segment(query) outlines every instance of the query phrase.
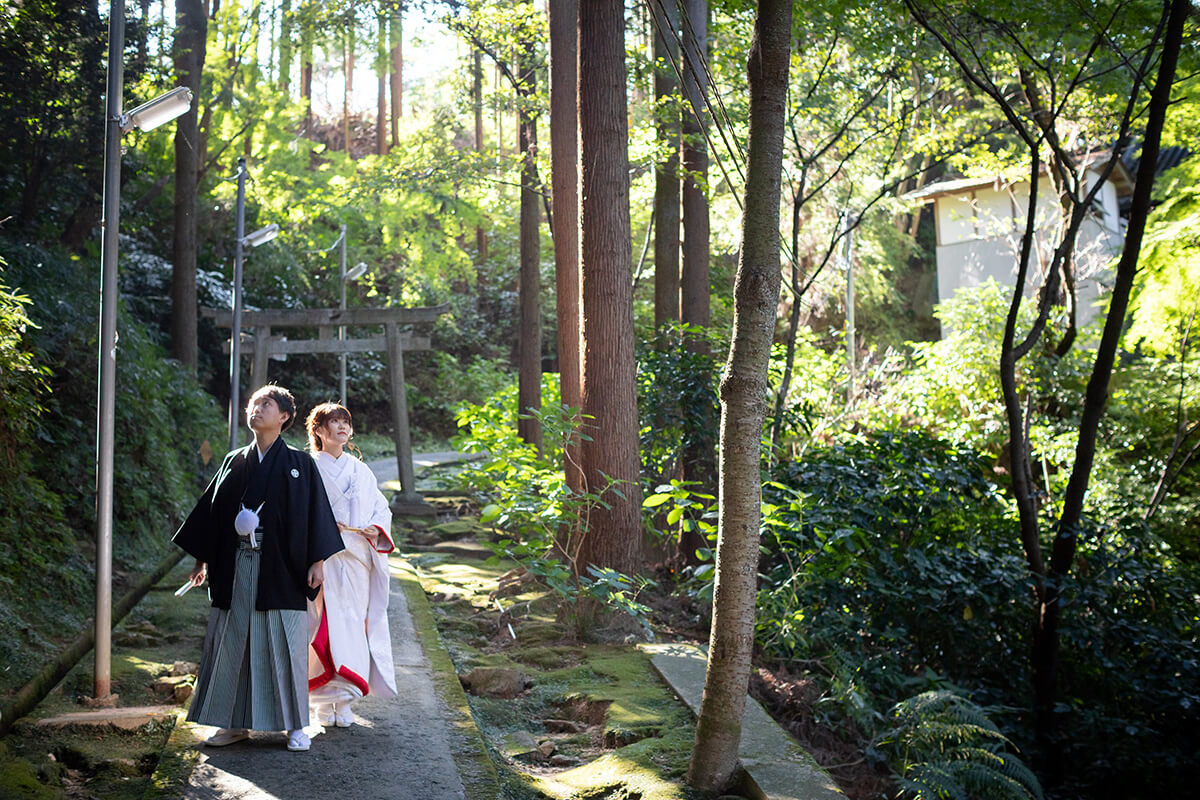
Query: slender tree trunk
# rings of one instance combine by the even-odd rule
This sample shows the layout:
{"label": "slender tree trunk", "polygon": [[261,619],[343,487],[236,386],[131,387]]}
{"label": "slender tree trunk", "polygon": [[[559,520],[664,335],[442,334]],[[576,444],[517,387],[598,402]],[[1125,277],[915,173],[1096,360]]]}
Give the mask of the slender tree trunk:
{"label": "slender tree trunk", "polygon": [[[84,148],[88,155],[82,175],[85,188],[83,195],[68,219],[61,236],[62,243],[72,250],[78,250],[92,237],[100,221],[104,178],[103,168],[105,137],[105,126],[102,117],[93,115],[88,118]],[[80,39],[83,45],[79,70],[84,84],[90,87],[103,87],[105,82],[103,70],[105,51],[104,27],[96,0],[87,0],[80,16]],[[100,90],[96,88],[97,101]]]}
{"label": "slender tree trunk", "polygon": [[314,41],[315,34],[312,29],[312,21],[306,18],[302,23],[303,27],[301,33],[302,66],[301,79],[301,96],[305,103],[305,134],[311,134],[313,123],[312,99]]}
{"label": "slender tree trunk", "polygon": [[779,252],[779,218],[785,103],[791,36],[792,0],[760,0],[749,57],[750,119],[741,256],[734,288],[735,307],[732,340],[721,388],[722,401],[718,541],[708,665],[694,748],[688,772],[687,782],[704,791],[719,792],[728,786],[735,771],[751,663],[760,525],[760,440],[769,386],[767,371],[780,287]]}
{"label": "slender tree trunk", "polygon": [[342,126],[344,150],[347,154],[351,155],[350,110],[350,98],[352,90],[353,60],[353,52],[352,35],[348,29],[344,34],[342,39],[343,47],[343,62],[344,80],[343,103],[343,122]]}
{"label": "slender tree trunk", "polygon": [[139,26],[136,44],[137,50],[137,57],[136,64],[139,74],[146,71],[148,64],[148,39],[150,24],[150,0],[138,0],[141,13],[141,25]]}
{"label": "slender tree trunk", "polygon": [[788,326],[785,365],[777,394],[773,415],[771,438],[772,451],[777,454],[781,446],[783,416],[793,374],[797,336],[802,308],[800,279],[802,271],[805,275],[811,268],[811,255],[805,254],[802,259],[799,255],[799,232],[801,224],[801,211],[804,183],[803,178],[799,190],[793,194],[791,214],[792,234],[792,254],[790,274],[790,286],[793,299]]}
{"label": "slender tree trunk", "polygon": [[[680,313],[683,324],[704,328],[710,325],[709,259],[708,154],[704,136],[707,124],[706,104],[707,84],[707,0],[683,0],[681,21],[684,92],[689,100],[683,112],[683,155],[682,218],[683,230]],[[716,481],[715,444],[711,436],[717,425],[716,408],[697,409],[700,415],[682,455],[682,471],[684,480],[697,482],[703,490],[712,492]],[[705,544],[696,532],[681,531],[679,552],[690,563],[696,563],[695,549]],[[708,343],[698,335],[685,339],[689,351],[708,354]]]}
{"label": "slender tree trunk", "polygon": [[654,85],[656,128],[660,159],[655,166],[654,212],[656,217],[654,244],[655,272],[655,328],[660,331],[666,324],[680,320],[680,180],[679,171],[680,125],[679,107],[675,98],[679,85],[674,73],[679,63],[678,31],[680,26],[678,7],[673,0],[668,0],[661,5],[653,0],[649,3],[653,17],[654,45]]}
{"label": "slender tree trunk", "polygon": [[[606,503],[591,510],[588,530],[576,567],[583,572],[589,564],[631,573],[640,568],[642,536],[640,517],[639,463],[632,300],[632,265],[627,144],[628,140],[623,4],[604,0],[580,0],[578,28],[578,94],[580,165],[582,361],[581,406],[589,427],[589,438],[581,443],[581,462],[586,491],[602,493]],[[609,479],[615,480],[620,493],[606,490]]]}
{"label": "slender tree trunk", "polygon": [[[548,8],[550,36],[550,117],[553,242],[555,250],[557,344],[561,401],[564,406],[580,408],[580,312],[578,164],[577,49],[578,0],[550,0]],[[574,492],[580,492],[582,485],[578,437],[572,436],[564,447],[564,469],[567,485]],[[477,113],[477,131],[482,127],[482,116]]]}
{"label": "slender tree trunk", "polygon": [[170,326],[171,354],[194,375],[198,361],[196,272],[197,266],[196,202],[199,173],[203,165],[203,152],[198,122],[198,108],[201,102],[200,85],[207,44],[207,18],[202,0],[176,0],[176,30],[175,67],[179,84],[191,88],[194,98],[192,107],[175,121],[174,230],[172,252],[173,269],[170,294],[172,309]]}
{"label": "slender tree trunk", "polygon": [[376,155],[384,155],[388,152],[387,135],[388,118],[387,107],[387,96],[389,65],[387,33],[387,18],[381,10],[377,15],[378,33],[376,59],[376,65],[378,85],[377,90]]}
{"label": "slender tree trunk", "polygon": [[1191,5],[1189,0],[1171,0],[1157,76],[1150,98],[1139,166],[1122,253],[1118,262],[1109,310],[1085,394],[1074,464],[1063,499],[1063,508],[1052,545],[1050,563],[1051,579],[1045,583],[1035,622],[1034,655],[1033,659],[1037,720],[1040,732],[1046,739],[1053,735],[1053,711],[1057,695],[1059,643],[1058,628],[1061,611],[1058,588],[1062,578],[1068,574],[1074,560],[1082,515],[1093,463],[1099,423],[1105,409],[1114,361],[1125,322],[1147,218],[1150,212],[1157,159],[1186,20]]}
{"label": "slender tree trunk", "polygon": [[538,180],[536,160],[536,112],[533,107],[536,88],[535,64],[532,43],[523,47],[520,60],[519,115],[519,141],[522,158],[519,223],[520,275],[519,298],[520,303],[518,391],[518,432],[523,441],[535,445],[540,451],[543,443],[541,424],[530,412],[541,410],[541,349],[540,300],[541,296]]}
{"label": "slender tree trunk", "polygon": [[[474,142],[476,151],[481,154],[484,149],[483,98],[483,83],[482,54],[477,48],[473,53],[472,76],[472,98],[474,110]],[[477,304],[482,296],[482,291],[486,283],[486,279],[483,273],[482,265],[488,260],[488,246],[485,228],[481,225],[476,227],[475,231],[477,252],[476,262],[479,267],[477,274]]]}
{"label": "slender tree trunk", "polygon": [[292,41],[293,21],[291,11],[291,0],[282,0],[280,8],[280,26],[278,50],[279,58],[278,87],[283,91],[290,94],[290,82],[293,50]]}
{"label": "slender tree trunk", "polygon": [[[705,97],[707,93],[707,0],[683,0],[684,15],[681,21],[684,69],[684,91],[688,99],[683,115],[683,166],[684,172],[682,193],[683,241],[680,309],[683,323],[707,328],[710,320],[709,275],[709,212],[707,192],[708,155],[704,136],[707,125]],[[708,349],[698,340],[692,343],[693,349],[699,351]]]}
{"label": "slender tree trunk", "polygon": [[391,137],[391,147],[397,147],[399,142],[399,121],[402,115],[403,90],[402,86],[403,66],[403,51],[402,47],[403,29],[403,2],[395,2],[391,17]]}

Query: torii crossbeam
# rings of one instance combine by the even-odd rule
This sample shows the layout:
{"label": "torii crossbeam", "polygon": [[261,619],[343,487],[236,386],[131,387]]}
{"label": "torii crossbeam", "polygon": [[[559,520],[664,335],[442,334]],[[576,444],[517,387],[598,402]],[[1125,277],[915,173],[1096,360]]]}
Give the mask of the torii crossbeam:
{"label": "torii crossbeam", "polygon": [[[448,304],[430,307],[327,309],[273,309],[242,312],[242,326],[251,330],[252,335],[242,341],[241,352],[252,354],[251,393],[267,383],[268,362],[271,357],[290,353],[319,354],[359,353],[386,350],[388,359],[394,432],[401,492],[393,506],[398,513],[427,514],[432,510],[416,491],[415,485],[403,359],[404,350],[427,350],[431,347],[429,338],[416,336],[400,331],[400,326],[433,322],[450,308]],[[338,326],[384,326],[385,335],[353,339],[332,338]],[[272,334],[273,328],[315,328],[319,331],[317,339],[289,340]],[[218,327],[232,328],[232,312],[228,310],[201,308],[202,316],[213,320]]]}

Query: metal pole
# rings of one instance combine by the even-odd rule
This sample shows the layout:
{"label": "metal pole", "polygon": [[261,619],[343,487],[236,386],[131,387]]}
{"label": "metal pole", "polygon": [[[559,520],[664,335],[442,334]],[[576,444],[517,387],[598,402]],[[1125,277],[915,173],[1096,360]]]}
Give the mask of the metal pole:
{"label": "metal pole", "polygon": [[110,5],[109,43],[106,96],[106,120],[102,232],[97,419],[95,640],[94,699],[107,700],[111,692],[112,541],[113,509],[113,467],[115,396],[117,288],[121,139],[120,121],[122,113],[124,28],[124,0],[113,0]]}
{"label": "metal pole", "polygon": [[[233,289],[230,374],[231,392],[229,415],[229,451],[238,448],[238,433],[240,426],[240,350],[242,299],[242,277],[246,165],[244,156],[238,158],[235,242],[234,284]],[[265,342],[256,342],[256,348],[266,347]]]}
{"label": "metal pole", "polygon": [[847,396],[847,404],[852,406],[856,379],[855,309],[855,299],[854,295],[852,249],[853,225],[850,213],[846,212],[843,218],[843,228],[844,238],[843,247],[846,275],[846,341],[849,377]]}
{"label": "metal pole", "polygon": [[[340,310],[346,310],[346,264],[347,256],[346,227],[343,223],[340,227],[339,269],[340,279]],[[347,375],[347,355],[344,351],[340,356],[340,404],[345,408],[347,397],[346,387]],[[345,341],[346,326],[340,325],[338,335],[339,341]]]}

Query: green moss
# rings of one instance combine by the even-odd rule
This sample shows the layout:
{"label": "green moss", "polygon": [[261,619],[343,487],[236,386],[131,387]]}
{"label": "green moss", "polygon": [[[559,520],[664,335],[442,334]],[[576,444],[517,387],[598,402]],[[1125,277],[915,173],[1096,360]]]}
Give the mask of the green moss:
{"label": "green moss", "polygon": [[56,800],[63,796],[61,792],[40,783],[35,767],[26,759],[5,759],[0,752],[0,797],[9,798],[14,800]]}
{"label": "green moss", "polygon": [[[470,709],[500,768],[506,798],[616,799],[638,797],[647,800],[700,797],[682,784],[696,731],[691,714],[661,682],[645,654],[633,647],[570,642],[565,628],[554,619],[559,599],[536,584],[520,595],[501,600],[517,636],[515,643],[505,636],[480,642],[479,633],[495,629],[499,610],[489,598],[500,576],[513,565],[462,560],[428,565],[419,571],[421,586],[443,607],[473,615],[469,625],[451,611],[434,616],[460,673],[482,666],[519,668],[535,680],[534,687],[513,700],[467,697]],[[547,737],[542,720],[570,718],[589,726],[587,732],[552,736],[559,753],[587,761],[582,766],[551,773],[543,762],[532,772],[526,763],[504,759],[498,752],[500,743],[516,731],[526,731],[539,740]]]}

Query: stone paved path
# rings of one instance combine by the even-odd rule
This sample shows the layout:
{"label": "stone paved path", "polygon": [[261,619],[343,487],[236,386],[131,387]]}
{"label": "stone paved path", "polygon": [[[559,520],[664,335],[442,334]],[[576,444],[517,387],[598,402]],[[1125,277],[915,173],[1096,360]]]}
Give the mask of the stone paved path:
{"label": "stone paved path", "polygon": [[[282,733],[253,733],[251,740],[221,748],[200,747],[201,757],[182,796],[190,800],[297,798],[349,800],[465,800],[466,794],[452,756],[447,711],[434,688],[429,661],[416,638],[411,615],[397,580],[393,577],[389,611],[399,697],[385,701],[367,697],[357,703],[355,725],[346,729],[309,727],[313,747],[306,753],[287,752]],[[214,729],[198,728],[204,735]]]}
{"label": "stone paved path", "polygon": [[[414,468],[419,470],[423,467],[452,464],[479,456],[450,451],[427,453],[417,453],[413,455]],[[399,475],[397,459],[394,455],[388,458],[370,461],[368,465],[371,469],[380,483],[397,480]],[[417,480],[419,492],[421,488],[421,481]]]}

